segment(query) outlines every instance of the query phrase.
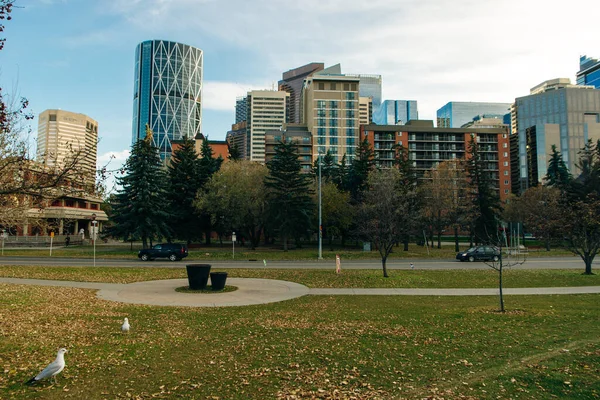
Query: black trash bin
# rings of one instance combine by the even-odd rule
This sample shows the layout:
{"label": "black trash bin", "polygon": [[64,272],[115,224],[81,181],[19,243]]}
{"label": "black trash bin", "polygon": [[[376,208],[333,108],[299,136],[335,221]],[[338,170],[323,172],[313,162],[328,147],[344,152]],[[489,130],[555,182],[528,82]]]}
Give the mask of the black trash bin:
{"label": "black trash bin", "polygon": [[211,265],[207,264],[190,264],[186,266],[189,285],[190,290],[197,290],[206,289],[210,272]]}
{"label": "black trash bin", "polygon": [[227,272],[211,272],[210,275],[212,290],[222,290],[224,289],[227,277]]}

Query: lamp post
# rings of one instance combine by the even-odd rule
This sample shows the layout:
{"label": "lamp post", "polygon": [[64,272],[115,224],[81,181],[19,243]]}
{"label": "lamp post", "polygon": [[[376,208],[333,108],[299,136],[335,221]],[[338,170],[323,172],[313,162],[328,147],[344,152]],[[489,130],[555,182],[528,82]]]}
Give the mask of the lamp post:
{"label": "lamp post", "polygon": [[236,237],[236,233],[234,232],[232,232],[232,244],[233,246],[232,251],[233,251],[232,256],[233,260],[235,257],[235,247]]}
{"label": "lamp post", "polygon": [[97,227],[98,221],[96,221],[96,215],[94,212],[92,215],[92,222],[91,220],[92,226],[92,232],[93,252],[93,265],[95,268],[96,264],[96,237]]}
{"label": "lamp post", "polygon": [[319,230],[318,253],[318,259],[321,260],[323,259],[322,254],[322,194],[321,185],[322,181],[321,170],[321,154],[319,151],[318,156],[318,212],[319,216],[318,217]]}

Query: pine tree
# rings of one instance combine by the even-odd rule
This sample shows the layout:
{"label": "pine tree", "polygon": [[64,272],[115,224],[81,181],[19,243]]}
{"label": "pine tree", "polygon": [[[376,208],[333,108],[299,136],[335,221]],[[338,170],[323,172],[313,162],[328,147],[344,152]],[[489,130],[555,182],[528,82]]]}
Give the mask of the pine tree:
{"label": "pine tree", "polygon": [[355,157],[352,161],[349,173],[349,183],[351,195],[354,201],[359,202],[363,191],[368,188],[367,180],[369,172],[375,167],[374,156],[374,152],[367,139],[365,138],[359,145]]}
{"label": "pine tree", "polygon": [[349,180],[348,173],[349,175],[348,169],[349,170],[347,163],[347,158],[346,154],[344,154],[336,170],[336,174],[334,178],[334,182],[341,191],[349,192]]}
{"label": "pine tree", "polygon": [[498,223],[498,216],[501,210],[500,201],[498,194],[492,185],[490,172],[485,169],[485,164],[479,152],[479,148],[474,135],[468,145],[468,151],[466,163],[466,168],[469,179],[469,186],[475,211],[477,215],[473,222],[472,230],[476,243],[480,243],[487,244],[493,242],[497,233]]}
{"label": "pine tree", "polygon": [[[219,170],[223,160],[220,156],[216,159],[213,157],[214,153],[207,137],[206,136],[202,143],[201,150],[201,157],[199,161],[199,189],[203,189],[213,174]],[[200,229],[205,233],[205,244],[210,246],[211,242],[212,223],[210,214],[207,212],[202,212],[200,219]]]}
{"label": "pine tree", "polygon": [[201,187],[201,183],[199,156],[195,149],[195,141],[190,139],[186,139],[177,150],[173,152],[168,168],[169,184],[169,190],[168,194],[169,206],[173,214],[172,226],[175,237],[186,240],[188,244],[199,237],[200,219],[196,209],[193,204],[198,191]]}
{"label": "pine tree", "polygon": [[238,144],[233,144],[233,146],[228,146],[229,156],[228,154],[228,159],[231,161],[236,161],[241,160],[241,153],[237,145]]}
{"label": "pine tree", "polygon": [[138,140],[132,147],[131,156],[127,159],[124,169],[125,176],[117,178],[117,183],[123,188],[117,192],[113,206],[113,225],[108,232],[113,236],[128,240],[141,239],[145,249],[154,239],[171,238],[171,228],[172,216],[164,201],[167,194],[167,184],[166,175],[157,149],[152,143],[152,131],[146,125],[146,139]]}
{"label": "pine tree", "polygon": [[314,206],[312,201],[309,177],[301,172],[301,164],[299,160],[295,143],[287,143],[281,142],[276,147],[273,159],[267,163],[269,174],[265,179],[265,185],[268,191],[267,196],[268,221],[270,226],[282,239],[284,251],[288,251],[288,239],[293,237],[297,239],[309,230],[311,223],[311,216]]}
{"label": "pine tree", "polygon": [[[321,160],[321,176],[323,182],[328,182],[333,181],[337,173],[338,166],[337,166],[331,153],[329,148],[326,153]],[[318,176],[319,166],[319,157],[313,162],[313,173]]]}
{"label": "pine tree", "polygon": [[556,145],[552,145],[552,151],[545,180],[548,185],[553,187],[562,188],[570,182],[572,178],[570,173],[564,161],[561,152],[557,151]]}

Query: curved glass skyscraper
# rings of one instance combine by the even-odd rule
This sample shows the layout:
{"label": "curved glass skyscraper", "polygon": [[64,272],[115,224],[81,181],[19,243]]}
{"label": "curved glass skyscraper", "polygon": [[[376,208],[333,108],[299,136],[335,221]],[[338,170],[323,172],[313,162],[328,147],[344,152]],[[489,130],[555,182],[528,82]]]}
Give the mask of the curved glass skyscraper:
{"label": "curved glass skyscraper", "polygon": [[132,144],[145,137],[145,125],[149,125],[153,132],[155,145],[160,149],[160,153],[163,160],[170,157],[171,151],[171,142],[185,138],[193,138],[201,132],[202,98],[203,53],[200,49],[180,43],[160,40],[143,41],[136,47],[135,62],[135,71]]}

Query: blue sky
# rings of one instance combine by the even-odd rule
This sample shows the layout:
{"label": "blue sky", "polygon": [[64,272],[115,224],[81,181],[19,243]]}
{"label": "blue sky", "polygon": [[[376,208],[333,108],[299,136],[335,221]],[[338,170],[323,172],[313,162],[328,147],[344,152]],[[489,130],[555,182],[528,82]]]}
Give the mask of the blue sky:
{"label": "blue sky", "polygon": [[[173,40],[197,47],[204,51],[203,130],[212,139],[222,140],[233,122],[235,98],[252,89],[270,89],[281,77],[282,72],[310,62],[323,62],[328,66],[341,62],[344,73],[382,74],[383,78],[383,99],[417,99],[421,119],[434,119],[436,110],[449,101],[475,101],[510,102],[544,80],[562,77],[574,78],[579,66],[579,55],[600,58],[600,25],[595,21],[600,13],[600,2],[593,0],[573,0],[559,8],[544,0],[499,0],[495,1],[457,0],[147,0],[19,0],[5,31],[6,45],[0,56],[0,84],[7,92],[28,97],[32,111],[37,114],[48,108],[58,108],[87,114],[99,122],[99,164],[104,164],[111,153],[117,157],[110,166],[118,166],[126,157],[131,144],[131,132],[134,49],[139,42],[151,39]],[[34,133],[37,128],[37,118],[33,123]]]}

